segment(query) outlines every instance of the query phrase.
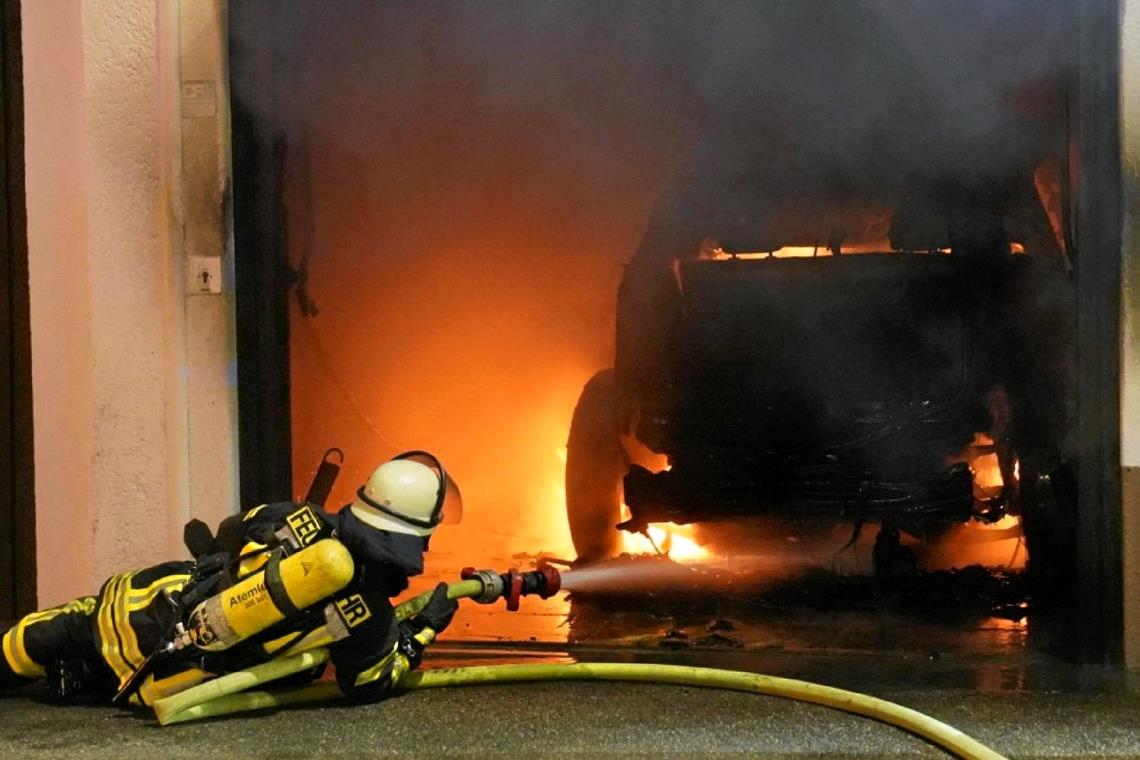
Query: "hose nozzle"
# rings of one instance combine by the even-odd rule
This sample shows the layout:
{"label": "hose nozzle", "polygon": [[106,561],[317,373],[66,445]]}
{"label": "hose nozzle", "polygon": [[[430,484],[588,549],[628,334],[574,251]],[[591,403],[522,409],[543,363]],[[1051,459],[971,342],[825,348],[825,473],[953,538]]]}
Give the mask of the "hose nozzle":
{"label": "hose nozzle", "polygon": [[533,594],[545,599],[556,593],[561,588],[561,576],[557,569],[549,565],[544,565],[535,570],[521,573],[514,567],[506,573],[501,574],[488,570],[478,570],[472,567],[464,568],[461,572],[461,578],[465,580],[477,579],[483,583],[483,592],[473,598],[477,603],[488,604],[504,597],[508,611],[518,610],[521,596]]}

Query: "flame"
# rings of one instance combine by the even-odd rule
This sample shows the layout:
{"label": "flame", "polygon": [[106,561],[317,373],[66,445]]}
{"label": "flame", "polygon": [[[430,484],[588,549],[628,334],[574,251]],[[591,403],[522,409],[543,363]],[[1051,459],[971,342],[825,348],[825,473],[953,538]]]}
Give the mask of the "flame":
{"label": "flame", "polygon": [[[950,461],[967,461],[974,478],[974,497],[981,500],[992,499],[1001,496],[1004,483],[992,437],[988,433],[978,432],[962,453]],[[1020,468],[1019,463],[1015,458],[1013,472],[1014,480],[1019,479]]]}
{"label": "flame", "polygon": [[975,489],[981,496],[992,497],[999,495],[1004,484],[996,453],[989,453],[978,456],[969,464],[973,473]]}
{"label": "flame", "polygon": [[[712,554],[697,541],[695,529],[692,525],[680,525],[670,522],[648,524],[649,539],[643,534],[622,532],[622,551],[629,554],[638,555],[649,554],[656,555],[658,550],[672,560],[679,562],[694,562],[708,559]],[[623,504],[623,516],[629,512]]]}
{"label": "flame", "polygon": [[806,246],[787,246],[774,251],[771,255],[776,258],[793,257],[809,257],[821,255],[831,255],[831,252],[825,248]]}
{"label": "flame", "polygon": [[[1021,533],[1021,522],[1019,517],[1007,514],[992,523],[976,521],[954,527],[935,544],[923,562],[930,569],[978,564],[989,567],[1023,568],[1026,561],[1026,549]],[[993,439],[989,433],[978,432],[963,450],[951,460],[968,464],[974,478],[974,498],[982,502],[1001,498],[1004,484]],[[1020,473],[1019,461],[1013,460],[1013,476],[1016,481]]]}

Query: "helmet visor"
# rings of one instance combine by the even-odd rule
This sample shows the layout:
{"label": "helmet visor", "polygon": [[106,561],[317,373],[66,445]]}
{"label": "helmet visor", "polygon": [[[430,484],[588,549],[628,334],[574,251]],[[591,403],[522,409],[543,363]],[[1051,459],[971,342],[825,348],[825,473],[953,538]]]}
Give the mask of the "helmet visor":
{"label": "helmet visor", "polygon": [[397,456],[396,459],[405,459],[422,464],[432,469],[436,474],[440,482],[440,489],[436,508],[431,523],[436,524],[457,524],[461,522],[463,511],[462,497],[459,488],[435,456],[423,451],[411,451]]}
{"label": "helmet visor", "polygon": [[444,500],[441,509],[441,522],[445,524],[457,524],[461,522],[463,513],[463,505],[462,496],[456,483],[451,477],[447,477],[444,496]]}

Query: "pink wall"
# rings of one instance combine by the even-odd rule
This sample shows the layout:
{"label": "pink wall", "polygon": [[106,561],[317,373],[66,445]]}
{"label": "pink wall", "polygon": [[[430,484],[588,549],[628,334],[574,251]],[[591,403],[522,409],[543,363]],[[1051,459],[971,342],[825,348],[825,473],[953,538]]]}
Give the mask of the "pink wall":
{"label": "pink wall", "polygon": [[[198,174],[184,171],[183,118],[179,109],[180,15],[185,6],[211,6],[204,28],[218,61],[225,3],[157,3],[151,0],[25,0],[22,5],[27,147],[26,154],[36,473],[38,588],[40,606],[94,591],[107,576],[122,570],[186,556],[180,538],[185,519],[199,514],[212,523],[235,510],[235,467],[226,436],[232,437],[237,404],[223,379],[232,359],[232,303],[222,297],[188,306],[185,264],[183,194]],[[220,429],[224,435],[193,451],[190,441],[196,413],[191,407],[192,385],[208,389],[197,429]],[[201,162],[206,180],[221,187],[225,161]],[[209,504],[195,503],[196,483],[213,497]],[[204,252],[223,256],[226,230],[218,230],[216,250]]]}
{"label": "pink wall", "polygon": [[32,332],[37,515],[38,584],[41,603],[53,603],[82,589],[77,580],[88,580],[92,571],[92,543],[90,535],[94,497],[94,437],[91,422],[95,402],[92,373],[90,282],[88,267],[88,201],[85,186],[87,160],[84,123],[83,34],[78,4],[65,2],[25,2],[22,13],[25,90],[27,199]]}

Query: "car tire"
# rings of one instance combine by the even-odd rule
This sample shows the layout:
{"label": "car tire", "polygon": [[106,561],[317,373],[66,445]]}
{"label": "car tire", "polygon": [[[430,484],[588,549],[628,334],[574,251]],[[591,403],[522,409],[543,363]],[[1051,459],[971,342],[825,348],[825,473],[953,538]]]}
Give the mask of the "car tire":
{"label": "car tire", "polygon": [[616,556],[619,550],[620,538],[616,525],[620,521],[622,479],[629,466],[622,446],[618,424],[617,391],[613,369],[599,371],[584,387],[573,414],[568,438],[565,477],[567,515],[573,543],[579,562],[589,562]]}

